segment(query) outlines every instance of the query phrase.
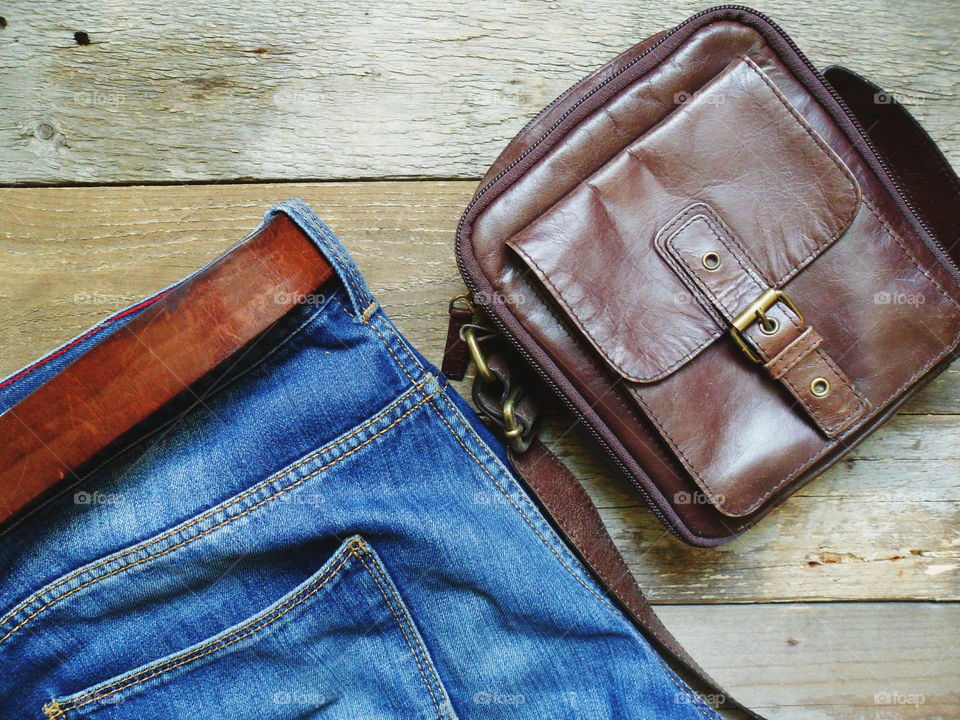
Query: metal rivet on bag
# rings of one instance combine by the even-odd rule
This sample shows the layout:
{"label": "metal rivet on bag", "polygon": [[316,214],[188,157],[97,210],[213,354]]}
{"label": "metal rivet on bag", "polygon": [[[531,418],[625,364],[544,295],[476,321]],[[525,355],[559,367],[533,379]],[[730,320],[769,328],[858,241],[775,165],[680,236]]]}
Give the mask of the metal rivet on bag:
{"label": "metal rivet on bag", "polygon": [[714,271],[720,268],[722,262],[719,254],[713,251],[709,251],[702,256],[702,263],[705,268],[710,271]]}
{"label": "metal rivet on bag", "polygon": [[827,396],[830,391],[830,383],[825,378],[817,377],[810,383],[810,390],[815,397],[821,398]]}

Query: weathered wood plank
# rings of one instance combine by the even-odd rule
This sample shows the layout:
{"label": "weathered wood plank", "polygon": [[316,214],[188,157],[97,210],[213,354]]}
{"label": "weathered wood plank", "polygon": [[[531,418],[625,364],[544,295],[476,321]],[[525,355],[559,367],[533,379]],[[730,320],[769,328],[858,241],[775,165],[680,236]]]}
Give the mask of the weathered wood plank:
{"label": "weathered wood plank", "polygon": [[[547,102],[587,72],[644,37],[675,25],[701,6],[678,1],[626,0],[601,10],[588,0],[531,3],[518,0],[380,3],[340,0],[306,4],[169,3],[158,0],[131,0],[120,7],[108,0],[80,4],[43,0],[13,0],[5,5],[0,41],[0,183],[121,182],[287,178],[478,177],[508,139]],[[886,0],[811,3],[804,0],[769,0],[762,7],[790,32],[818,65],[839,62],[871,76],[907,100],[954,161],[960,160],[960,132],[954,107],[960,81],[956,7],[933,0],[891,4]]]}
{"label": "weathered wood plank", "polygon": [[[476,184],[470,181],[419,182],[403,181],[374,183],[315,183],[143,188],[0,189],[0,238],[4,276],[0,289],[0,376],[8,374],[109,314],[173,282],[209,260],[255,226],[271,203],[296,195],[304,197],[346,241],[396,322],[430,358],[439,359],[444,340],[446,300],[464,290],[454,262],[452,244],[456,223]],[[960,414],[960,368],[951,368],[918,394],[902,412],[926,414]]]}
{"label": "weathered wood plank", "polygon": [[960,419],[955,416],[900,416],[854,451],[847,460],[807,486],[745,535],[718,549],[689,549],[670,535],[652,513],[620,483],[609,481],[613,473],[587,451],[588,447],[569,434],[557,443],[558,430],[552,425],[548,440],[574,468],[600,507],[604,521],[640,583],[654,600],[680,602],[850,599],[960,599],[960,502]]}
{"label": "weathered wood plank", "polygon": [[960,675],[960,606],[953,604],[900,603],[800,604],[796,605],[700,606],[670,606],[657,608],[660,615],[689,652],[734,695],[749,706],[776,720],[954,720],[960,716],[960,694],[956,680]]}
{"label": "weathered wood plank", "polygon": [[0,289],[0,374],[6,374],[97,321],[101,317],[175,281],[218,254],[255,227],[270,204],[300,194],[343,237],[396,320],[418,345],[434,358],[442,351],[447,300],[463,289],[456,270],[452,246],[453,228],[473,189],[472,182],[401,182],[375,184],[296,184],[126,188],[81,188],[48,190],[0,190],[0,248],[4,277]]}
{"label": "weathered wood plank", "polygon": [[[412,342],[437,363],[443,347],[446,299],[462,289],[450,248],[455,223],[474,186],[469,182],[390,182],[162,187],[28,189],[0,189],[0,348],[0,374],[9,373],[110,313],[189,273],[253,228],[269,204],[295,194],[307,200],[345,240],[383,304]],[[652,598],[665,602],[714,602],[803,599],[960,599],[960,509],[957,504],[960,476],[960,371],[950,370],[910,404],[909,409],[853,453],[851,458],[813,483],[739,540],[718,550],[693,550],[676,541],[588,450],[558,416],[549,423],[549,441],[565,455],[596,498],[619,545]]]}

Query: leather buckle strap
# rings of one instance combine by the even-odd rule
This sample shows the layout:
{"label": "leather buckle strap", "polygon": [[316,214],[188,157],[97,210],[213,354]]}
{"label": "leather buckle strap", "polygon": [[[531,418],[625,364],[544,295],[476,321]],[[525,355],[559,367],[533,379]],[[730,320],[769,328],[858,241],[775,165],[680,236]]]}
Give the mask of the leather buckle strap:
{"label": "leather buckle strap", "polygon": [[769,288],[752,302],[738,315],[731,322],[731,336],[743,352],[754,362],[759,364],[763,362],[762,358],[753,351],[743,338],[743,334],[754,322],[758,323],[762,332],[773,333],[779,328],[777,320],[768,316],[767,312],[778,302],[782,302],[795,313],[800,323],[805,323],[803,316],[798,307],[785,291]]}
{"label": "leather buckle strap", "polygon": [[671,263],[718,321],[729,323],[731,337],[750,360],[763,365],[772,379],[780,383],[794,398],[824,435],[830,438],[839,436],[867,413],[870,404],[826,350],[823,339],[809,323],[794,300],[783,290],[772,288],[730,230],[711,208],[701,203],[684,223],[663,242],[663,251],[672,259]]}

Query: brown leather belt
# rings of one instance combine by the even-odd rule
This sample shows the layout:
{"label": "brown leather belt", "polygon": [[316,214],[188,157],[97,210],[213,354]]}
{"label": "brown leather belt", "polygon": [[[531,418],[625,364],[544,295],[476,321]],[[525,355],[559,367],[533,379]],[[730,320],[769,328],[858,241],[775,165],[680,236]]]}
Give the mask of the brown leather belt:
{"label": "brown leather belt", "polygon": [[239,245],[175,288],[152,299],[139,315],[0,416],[0,523],[73,474],[74,469],[207,373],[277,321],[305,295],[314,291],[332,275],[332,268],[307,236],[287,215],[279,214]]}

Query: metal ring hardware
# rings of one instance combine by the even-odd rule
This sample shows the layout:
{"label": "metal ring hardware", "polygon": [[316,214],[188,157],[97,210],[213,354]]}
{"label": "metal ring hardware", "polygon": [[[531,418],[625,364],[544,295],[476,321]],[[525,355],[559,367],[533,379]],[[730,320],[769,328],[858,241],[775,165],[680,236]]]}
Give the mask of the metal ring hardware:
{"label": "metal ring hardware", "polygon": [[811,392],[815,397],[820,398],[826,397],[830,392],[831,386],[828,380],[821,377],[816,377],[810,384],[810,388]]}
{"label": "metal ring hardware", "polygon": [[[507,384],[503,390],[505,397],[502,403],[502,428],[505,439],[516,453],[523,453],[528,449],[535,435],[519,421],[516,412],[516,407],[526,390],[521,383]],[[497,336],[496,332],[477,324],[468,324],[461,327],[460,334],[468,348],[477,373],[477,379],[485,383],[494,383],[503,384],[503,380],[492,371],[480,343]],[[494,418],[490,418],[494,421],[500,423]]]}
{"label": "metal ring hardware", "polygon": [[702,265],[709,271],[714,271],[720,268],[722,264],[722,260],[719,254],[714,251],[709,251],[702,256]]}

